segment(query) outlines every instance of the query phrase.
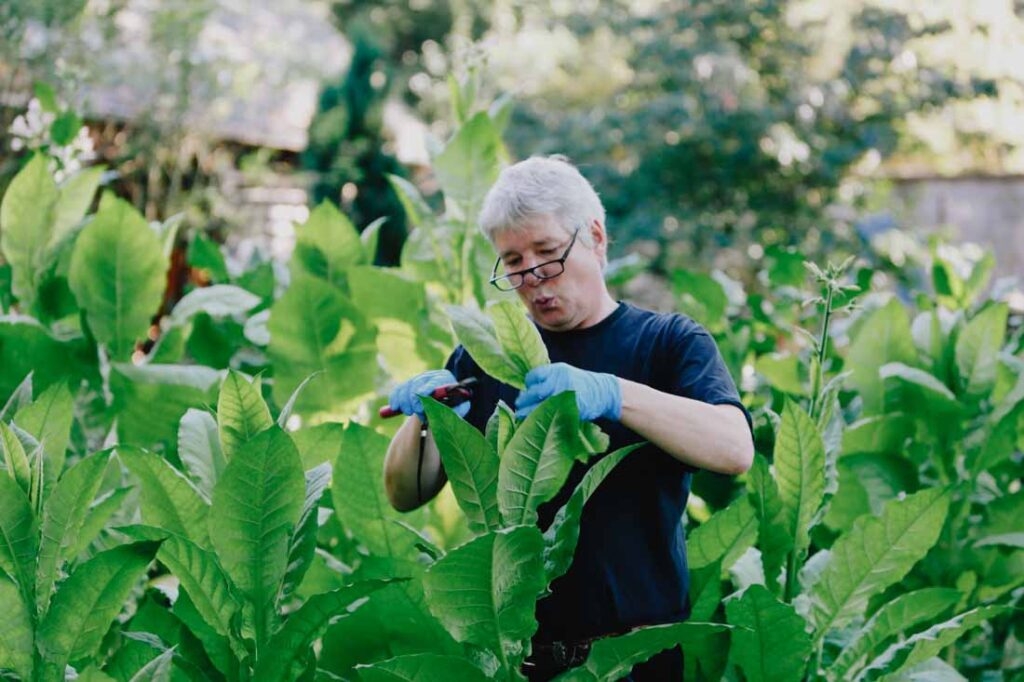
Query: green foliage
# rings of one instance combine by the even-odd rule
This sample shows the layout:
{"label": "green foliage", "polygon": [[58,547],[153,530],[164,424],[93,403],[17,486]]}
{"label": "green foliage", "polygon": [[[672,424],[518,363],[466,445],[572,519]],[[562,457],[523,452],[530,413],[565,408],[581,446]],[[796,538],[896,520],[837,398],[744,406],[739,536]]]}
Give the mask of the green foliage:
{"label": "green foliage", "polygon": [[[398,263],[402,241],[405,236],[404,217],[401,205],[389,188],[388,175],[405,175],[405,171],[395,158],[383,150],[382,110],[389,87],[381,88],[374,84],[374,72],[387,73],[382,67],[378,36],[347,23],[341,27],[350,34],[355,49],[343,83],[326,86],[320,94],[317,113],[310,125],[310,141],[300,160],[305,168],[317,171],[312,200],[317,204],[328,199],[338,202],[341,188],[349,185],[358,188],[353,198],[345,196],[346,209],[361,232],[377,220],[384,217],[379,263],[393,265]],[[376,248],[369,252],[369,262],[375,262]]]}
{"label": "green foliage", "polygon": [[167,261],[156,235],[141,216],[127,202],[116,200],[102,201],[100,210],[76,241],[68,276],[69,284],[97,340],[109,347],[111,357],[116,360],[126,360],[131,356],[137,339],[144,337],[161,302],[165,283]]}
{"label": "green foliage", "polygon": [[805,630],[804,620],[790,606],[779,601],[766,589],[759,585],[753,585],[736,598],[726,602],[726,611],[729,623],[737,628],[733,632],[730,656],[750,682],[760,682],[796,680],[801,677],[811,650],[811,641]]}
{"label": "green foliage", "polygon": [[528,653],[528,641],[537,629],[537,623],[533,615],[535,601],[545,585],[542,557],[543,539],[539,530],[530,526],[514,526],[481,536],[448,553],[427,571],[424,584],[430,609],[457,641],[473,643],[496,653],[506,674],[516,669]]}
{"label": "green foliage", "polygon": [[[175,222],[150,226],[122,202],[107,197],[95,215],[86,216],[99,176],[94,170],[58,184],[32,160],[2,201],[0,239],[12,284],[0,324],[0,610],[0,667],[26,680],[79,679],[418,679],[517,680],[536,627],[536,605],[571,565],[586,502],[620,462],[643,444],[606,454],[608,437],[579,419],[571,392],[553,396],[521,422],[500,403],[482,435],[445,406],[426,399],[427,416],[451,486],[427,506],[402,515],[387,503],[383,464],[393,426],[372,416],[394,381],[443,362],[456,336],[483,370],[518,388],[529,370],[550,361],[541,337],[517,301],[488,302],[484,285],[493,255],[472,224],[484,192],[506,156],[499,135],[509,121],[507,99],[481,109],[476,81],[451,79],[456,131],[432,153],[446,208],[439,215],[407,180],[388,178],[413,229],[398,269],[372,266],[377,232],[325,202],[300,227],[288,282],[277,282],[271,264],[255,262],[239,275],[208,240],[193,238],[189,256],[217,284],[191,291],[159,320],[160,341],[150,344]],[[935,250],[930,264],[935,294],[917,296],[913,306],[872,294],[857,309],[852,294],[872,281],[870,268],[808,266],[813,278],[806,300],[800,251],[769,246],[757,285],[690,271],[676,278],[678,303],[713,333],[754,414],[758,456],[745,478],[694,476],[697,496],[687,528],[693,622],[645,628],[596,642],[587,661],[562,679],[612,679],[665,648],[683,646],[689,679],[900,679],[958,669],[977,677],[993,672],[1010,640],[1024,567],[1018,509],[1024,422],[1024,366],[1016,318],[1006,304],[982,295],[992,267],[987,258],[963,274]],[[583,475],[549,528],[536,528],[538,506],[556,497],[576,467]]]}
{"label": "green foliage", "polygon": [[227,574],[252,606],[258,656],[269,643],[276,617],[275,605],[287,568],[289,536],[300,517],[305,488],[300,457],[289,437],[276,427],[271,427],[244,444],[229,462],[214,491],[209,520],[210,539]]}
{"label": "green foliage", "polygon": [[810,603],[809,618],[817,639],[821,639],[830,629],[841,627],[864,612],[870,598],[904,577],[935,543],[944,524],[949,504],[948,494],[939,488],[916,493],[902,501],[891,501],[880,516],[865,516],[831,548],[826,565],[810,586],[807,595]]}
{"label": "green foliage", "polygon": [[500,474],[498,453],[482,434],[472,426],[436,401],[426,396],[423,400],[425,412],[440,453],[443,466],[461,508],[466,515],[470,530],[477,533],[498,530],[501,526],[504,515],[499,513],[498,487]]}

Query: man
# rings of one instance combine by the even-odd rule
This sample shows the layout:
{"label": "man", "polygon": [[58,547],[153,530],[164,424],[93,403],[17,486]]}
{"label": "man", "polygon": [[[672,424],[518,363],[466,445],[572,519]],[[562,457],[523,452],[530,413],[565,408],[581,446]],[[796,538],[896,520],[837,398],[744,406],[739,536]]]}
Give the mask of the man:
{"label": "man", "polygon": [[[533,680],[545,680],[582,661],[591,640],[639,626],[682,621],[689,616],[688,573],[682,524],[692,472],[699,468],[731,475],[748,470],[754,456],[750,420],[711,336],[700,325],[680,314],[657,314],[611,298],[603,279],[608,243],[603,207],[592,187],[564,157],[531,158],[506,168],[486,197],[479,224],[500,255],[491,282],[500,289],[516,291],[540,332],[553,363],[529,372],[523,393],[484,374],[460,345],[448,360],[445,370],[428,371],[399,386],[390,397],[391,406],[411,416],[392,440],[385,462],[385,481],[390,502],[399,510],[412,510],[434,496],[447,481],[429,431],[421,467],[419,459],[422,407],[419,398],[439,386],[471,376],[479,378],[472,401],[459,406],[458,413],[482,432],[499,399],[516,407],[517,416],[524,417],[543,400],[563,390],[575,390],[582,420],[593,420],[610,436],[610,451],[643,439],[650,442],[624,460],[597,489],[584,508],[578,545],[570,571],[552,584],[552,594],[538,603],[539,628],[524,672]],[[676,648],[634,668],[633,680],[682,679],[682,656]],[[585,473],[588,466],[577,463],[559,496],[539,509],[539,525],[544,530]]]}

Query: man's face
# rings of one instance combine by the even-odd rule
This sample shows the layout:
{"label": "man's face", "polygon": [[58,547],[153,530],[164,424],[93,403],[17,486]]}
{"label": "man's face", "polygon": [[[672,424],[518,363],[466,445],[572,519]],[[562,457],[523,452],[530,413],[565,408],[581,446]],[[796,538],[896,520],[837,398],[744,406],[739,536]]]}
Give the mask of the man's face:
{"label": "man's face", "polygon": [[[541,326],[552,331],[564,331],[593,324],[605,291],[600,252],[604,245],[603,230],[595,236],[594,247],[588,247],[584,241],[586,231],[592,234],[595,227],[583,225],[564,266],[564,273],[552,279],[539,280],[532,274],[526,275],[524,284],[516,291],[526,306],[531,316]],[[505,273],[520,271],[545,262],[561,258],[573,237],[550,215],[541,215],[523,221],[517,228],[499,232],[495,237],[495,246],[502,263],[500,270]]]}

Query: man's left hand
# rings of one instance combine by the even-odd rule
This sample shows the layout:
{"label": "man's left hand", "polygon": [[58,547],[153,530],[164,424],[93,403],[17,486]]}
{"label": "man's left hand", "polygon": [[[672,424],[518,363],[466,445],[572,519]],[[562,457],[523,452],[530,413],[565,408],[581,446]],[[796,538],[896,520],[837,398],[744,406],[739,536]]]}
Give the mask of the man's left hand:
{"label": "man's left hand", "polygon": [[575,392],[580,418],[585,421],[592,421],[599,418],[618,420],[621,418],[622,403],[622,391],[618,378],[611,374],[586,371],[564,363],[554,363],[532,369],[525,377],[526,390],[521,393],[515,402],[517,418],[524,418],[543,401],[555,394],[570,390]]}

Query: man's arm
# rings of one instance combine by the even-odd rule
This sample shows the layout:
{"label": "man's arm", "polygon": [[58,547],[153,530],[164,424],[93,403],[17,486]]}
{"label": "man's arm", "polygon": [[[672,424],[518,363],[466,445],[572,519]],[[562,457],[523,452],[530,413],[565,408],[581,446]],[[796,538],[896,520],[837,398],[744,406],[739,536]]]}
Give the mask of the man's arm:
{"label": "man's arm", "polygon": [[642,384],[619,378],[622,395],[621,423],[682,462],[697,467],[720,473],[734,475],[747,471],[752,464],[754,451],[750,430],[743,412],[734,405],[726,404],[715,405],[663,392]]}
{"label": "man's arm", "polygon": [[435,497],[448,480],[441,464],[440,456],[432,433],[428,428],[419,483],[422,499],[418,499],[417,482],[417,471],[419,467],[419,453],[422,423],[417,416],[410,416],[405,421],[391,441],[384,462],[384,481],[386,493],[390,503],[396,510],[404,512],[413,510]]}

